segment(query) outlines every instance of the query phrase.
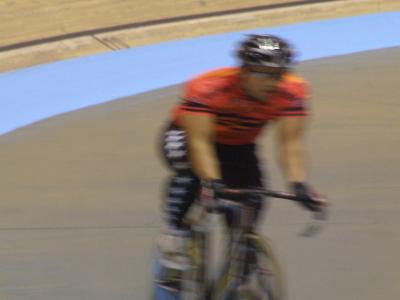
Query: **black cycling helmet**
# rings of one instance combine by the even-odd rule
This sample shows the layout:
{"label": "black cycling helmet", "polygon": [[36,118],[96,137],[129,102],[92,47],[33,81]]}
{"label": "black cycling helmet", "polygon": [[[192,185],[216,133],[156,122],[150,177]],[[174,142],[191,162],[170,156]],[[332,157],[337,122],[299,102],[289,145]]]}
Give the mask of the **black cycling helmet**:
{"label": "black cycling helmet", "polygon": [[288,42],[276,36],[270,35],[249,35],[240,45],[237,54],[243,65],[254,65],[284,68],[289,68],[293,61],[294,54]]}

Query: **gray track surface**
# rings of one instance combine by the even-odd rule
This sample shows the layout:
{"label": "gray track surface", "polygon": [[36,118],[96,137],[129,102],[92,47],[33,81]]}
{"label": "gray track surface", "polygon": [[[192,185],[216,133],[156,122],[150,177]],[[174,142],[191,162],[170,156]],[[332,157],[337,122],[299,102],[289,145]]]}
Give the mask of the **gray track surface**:
{"label": "gray track surface", "polygon": [[[157,137],[168,110],[176,100],[177,86],[93,107],[49,119],[0,137],[0,269],[0,300],[117,300],[146,299],[150,278],[151,247],[159,227],[159,202],[162,182],[168,173],[159,161],[157,153]],[[309,214],[293,204],[283,201],[273,201],[261,230],[273,240],[286,272],[291,300],[326,300],[346,299],[353,300],[394,300],[400,296],[400,263],[397,256],[400,252],[399,150],[400,140],[400,94],[399,90],[400,48],[382,50],[307,62],[299,66],[300,72],[312,83],[314,118],[308,137],[313,185],[330,197],[333,205],[331,218],[326,228],[318,237],[310,239],[300,237],[296,234],[308,220]],[[261,157],[269,157],[269,170],[273,187],[283,188],[284,184],[275,164],[272,138],[262,139]]]}

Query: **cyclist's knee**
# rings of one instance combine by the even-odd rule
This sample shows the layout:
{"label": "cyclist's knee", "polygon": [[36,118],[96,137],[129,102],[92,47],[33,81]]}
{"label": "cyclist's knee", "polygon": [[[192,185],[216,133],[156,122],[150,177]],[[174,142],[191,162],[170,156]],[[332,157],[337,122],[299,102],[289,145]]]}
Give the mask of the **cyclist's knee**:
{"label": "cyclist's knee", "polygon": [[155,274],[156,282],[162,285],[176,285],[180,281],[182,274],[191,268],[192,264],[189,253],[191,238],[190,231],[167,228],[168,229],[163,230],[157,241],[157,254],[156,256],[157,266]]}
{"label": "cyclist's knee", "polygon": [[178,269],[184,268],[188,266],[188,252],[191,235],[190,230],[178,230],[169,228],[164,230],[160,235],[157,242],[157,246],[160,252],[161,256],[161,260],[164,260],[165,264]]}

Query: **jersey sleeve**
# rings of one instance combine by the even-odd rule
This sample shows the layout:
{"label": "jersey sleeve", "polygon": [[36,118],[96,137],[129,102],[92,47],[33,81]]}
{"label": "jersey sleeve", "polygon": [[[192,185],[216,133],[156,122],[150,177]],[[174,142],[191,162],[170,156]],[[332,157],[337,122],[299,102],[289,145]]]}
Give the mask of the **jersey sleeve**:
{"label": "jersey sleeve", "polygon": [[180,108],[181,114],[207,115],[207,114],[211,115],[215,113],[213,108],[211,99],[210,95],[210,91],[204,83],[200,84],[195,81],[193,82],[189,82],[185,85],[181,94],[181,99]]}
{"label": "jersey sleeve", "polygon": [[282,87],[282,95],[280,108],[278,112],[278,117],[304,117],[310,114],[310,97],[308,85],[305,81],[295,81],[287,82],[283,83]]}

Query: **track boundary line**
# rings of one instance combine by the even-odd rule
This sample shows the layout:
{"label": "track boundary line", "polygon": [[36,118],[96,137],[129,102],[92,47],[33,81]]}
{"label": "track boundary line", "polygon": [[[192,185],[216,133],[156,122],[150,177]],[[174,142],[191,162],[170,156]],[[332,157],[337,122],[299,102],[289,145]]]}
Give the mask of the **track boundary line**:
{"label": "track boundary line", "polygon": [[160,25],[205,18],[232,15],[249,12],[255,12],[265,10],[302,6],[313,4],[316,4],[328,2],[337,2],[341,0],[304,0],[294,2],[275,4],[257,6],[246,8],[226,10],[214,12],[190,15],[168,18],[139,22],[135,22],[89,30],[74,32],[71,33],[44,38],[31,40],[8,45],[0,47],[0,52],[8,51],[33,46],[75,38],[79,38],[89,36],[93,36],[97,34],[110,33],[115,31]]}

